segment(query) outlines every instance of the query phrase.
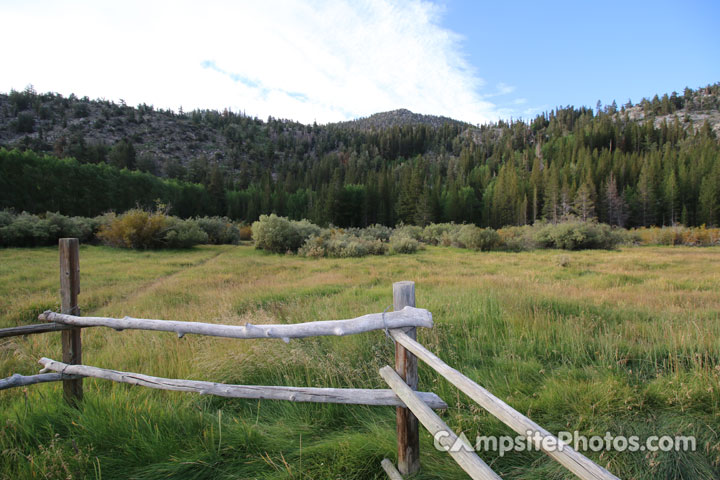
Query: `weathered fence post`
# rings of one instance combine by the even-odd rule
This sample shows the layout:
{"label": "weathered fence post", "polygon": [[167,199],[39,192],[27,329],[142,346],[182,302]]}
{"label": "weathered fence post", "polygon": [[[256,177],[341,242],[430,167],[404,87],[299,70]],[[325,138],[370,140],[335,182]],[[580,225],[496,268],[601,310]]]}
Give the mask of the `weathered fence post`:
{"label": "weathered fence post", "polygon": [[[80,315],[77,299],[80,292],[79,261],[79,240],[75,238],[60,238],[59,243],[61,312],[65,314]],[[69,364],[82,364],[81,328],[73,328],[73,329],[61,331],[62,339],[62,354],[63,362]],[[83,398],[82,379],[63,380],[64,398],[70,405],[77,406]]]}
{"label": "weathered fence post", "polygon": [[[419,456],[419,441],[418,420],[408,408],[396,407],[398,454],[398,469],[402,475],[412,474],[420,470]],[[417,390],[418,386],[417,357],[396,341],[395,348],[395,370],[411,389]],[[393,296],[394,310],[398,311],[407,306],[415,307],[415,284],[411,280],[393,283]],[[416,328],[412,327],[406,330],[406,334],[416,340]]]}

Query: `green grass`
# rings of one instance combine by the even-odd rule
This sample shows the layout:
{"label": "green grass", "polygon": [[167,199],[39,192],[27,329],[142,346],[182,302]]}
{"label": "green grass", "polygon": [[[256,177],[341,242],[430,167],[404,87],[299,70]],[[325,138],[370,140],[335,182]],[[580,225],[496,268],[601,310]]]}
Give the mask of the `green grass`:
{"label": "green grass", "polygon": [[[81,248],[81,307],[84,314],[122,315],[235,324],[289,322],[346,318],[383,310],[392,303],[392,282],[415,280],[418,305],[433,311],[436,327],[419,333],[420,341],[449,363],[552,432],[578,429],[582,434],[696,435],[697,452],[606,452],[585,454],[622,478],[717,478],[720,474],[720,248],[649,247],[559,254],[555,251],[478,253],[450,248],[430,248],[417,254],[357,259],[309,259],[258,252],[249,247],[220,246],[169,252],[130,252],[98,247]],[[0,392],[0,478],[155,478],[360,479],[385,478],[379,462],[384,457],[396,458],[393,408],[248,401],[151,390],[86,378],[84,403],[79,411],[63,405],[60,384],[45,384]],[[85,364],[161,376],[246,384],[386,388],[376,371],[393,360],[393,346],[381,331],[344,338],[317,338],[291,341],[226,339],[95,328],[82,332]],[[33,322],[38,312],[58,306],[57,250],[41,248],[0,250],[0,327]],[[513,433],[425,366],[420,365],[420,389],[436,391],[451,406],[441,417],[454,428],[469,436]],[[61,358],[58,333],[0,340],[0,376],[36,373],[38,357]],[[561,466],[538,452],[480,453],[504,479],[575,478]],[[415,479],[468,478],[447,454],[433,450],[431,437],[421,428],[421,473]]]}

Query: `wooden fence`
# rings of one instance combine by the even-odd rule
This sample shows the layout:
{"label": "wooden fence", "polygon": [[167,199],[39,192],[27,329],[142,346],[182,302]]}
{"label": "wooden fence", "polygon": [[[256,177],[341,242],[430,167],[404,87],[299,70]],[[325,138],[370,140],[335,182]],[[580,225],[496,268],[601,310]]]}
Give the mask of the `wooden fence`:
{"label": "wooden fence", "polygon": [[[39,375],[24,376],[16,374],[0,381],[0,389],[53,381],[62,381],[65,401],[79,408],[83,399],[82,378],[92,377],[158,389],[192,392],[237,398],[282,400],[304,402],[355,404],[396,407],[396,417],[398,457],[397,467],[387,458],[380,463],[391,480],[403,479],[402,475],[415,473],[420,470],[419,423],[423,425],[473,479],[496,479],[501,478],[470,448],[449,448],[461,441],[433,410],[446,410],[447,404],[433,392],[418,392],[418,358],[521,436],[526,436],[534,445],[583,480],[609,480],[617,477],[563,443],[556,437],[467,377],[445,363],[417,341],[417,327],[432,328],[432,315],[426,310],[415,307],[415,282],[398,282],[393,284],[393,311],[366,315],[352,319],[276,325],[231,325],[133,318],[83,317],[80,313],[77,301],[80,290],[78,239],[70,238],[59,240],[60,262],[61,312],[46,311],[38,317],[47,323],[0,329],[0,338],[58,331],[62,334],[62,362],[46,358],[38,360],[43,367]],[[317,336],[341,336],[383,329],[395,341],[395,368],[386,365],[378,372],[391,389],[353,389],[279,386],[231,385],[202,381],[160,378],[141,374],[104,369],[82,364],[81,328],[105,326],[116,330],[135,329],[174,332],[181,338],[185,333],[235,338],[273,338],[285,340]]]}

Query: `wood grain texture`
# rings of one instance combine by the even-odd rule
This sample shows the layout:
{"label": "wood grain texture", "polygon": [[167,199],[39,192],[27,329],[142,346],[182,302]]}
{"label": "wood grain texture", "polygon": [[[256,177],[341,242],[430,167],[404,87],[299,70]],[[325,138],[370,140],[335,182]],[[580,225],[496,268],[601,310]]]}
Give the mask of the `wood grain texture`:
{"label": "wood grain texture", "polygon": [[81,378],[73,375],[63,375],[59,373],[45,373],[36,375],[26,376],[18,374],[14,374],[11,376],[0,380],[0,390],[48,382],[61,381],[67,379],[74,379]]}
{"label": "wood grain texture", "polygon": [[[79,315],[78,298],[80,291],[79,248],[79,240],[75,238],[60,238],[59,244],[60,282],[61,310],[64,314]],[[81,328],[75,328],[62,331],[61,338],[63,362],[73,364],[82,364]],[[76,405],[83,400],[82,378],[70,380],[63,380],[64,397],[69,404]]]}
{"label": "wood grain texture", "polygon": [[[377,406],[390,406],[405,405],[391,389],[350,389],[276,386],[234,385],[203,381],[161,378],[137,373],[119,371],[84,365],[71,365],[45,358],[41,358],[39,362],[46,369],[62,373],[104,379],[120,383],[124,383],[158,389],[190,392],[236,398],[278,400],[285,400],[297,402],[305,402],[351,404]],[[434,393],[420,392],[419,397],[433,408],[446,409],[448,405]]]}
{"label": "wood grain texture", "polygon": [[388,476],[389,480],[403,480],[403,477],[395,467],[393,463],[389,459],[385,458],[381,462],[381,466]]}
{"label": "wood grain texture", "polygon": [[135,329],[174,332],[180,336],[192,334],[244,339],[257,338],[275,338],[287,340],[291,338],[301,338],[317,336],[341,336],[361,333],[376,330],[419,326],[431,328],[433,324],[432,315],[427,310],[408,307],[396,312],[368,314],[353,319],[320,321],[292,324],[268,325],[255,325],[248,323],[244,325],[229,325],[168,320],[146,319],[127,317],[121,318],[99,317],[84,317],[46,311],[38,317],[42,320],[81,327],[104,326],[118,330]]}
{"label": "wood grain texture", "polygon": [[46,323],[44,324],[34,324],[0,329],[0,338],[3,338],[43,333],[73,329],[74,327],[68,325],[56,324],[50,324]]}
{"label": "wood grain texture", "polygon": [[[418,420],[408,408],[398,407],[396,411],[396,424],[398,451],[398,470],[405,475],[417,473],[420,469],[419,450],[419,427]],[[395,370],[411,389],[417,390],[418,384],[417,358],[400,344],[395,343]],[[393,306],[395,311],[401,311],[405,308],[416,306],[415,291],[415,284],[411,281],[402,281],[393,283]],[[404,329],[410,337],[416,338],[416,327]]]}
{"label": "wood grain texture", "polygon": [[[471,478],[479,480],[493,480],[500,479],[485,462],[474,453],[469,445],[464,448],[452,449],[458,440],[457,436],[420,398],[399,376],[391,367],[386,366],[380,369],[380,374],[393,391],[397,394],[425,427],[442,446],[448,448],[448,453]],[[439,432],[443,435],[436,437]]]}

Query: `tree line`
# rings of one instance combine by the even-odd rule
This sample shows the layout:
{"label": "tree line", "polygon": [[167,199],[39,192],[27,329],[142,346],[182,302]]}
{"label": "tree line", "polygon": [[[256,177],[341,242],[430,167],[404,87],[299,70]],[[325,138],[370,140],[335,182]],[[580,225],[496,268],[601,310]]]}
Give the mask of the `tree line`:
{"label": "tree line", "polygon": [[554,222],[573,216],[623,226],[720,224],[720,146],[710,123],[694,124],[690,112],[718,109],[720,83],[708,87],[618,107],[614,104],[594,109],[566,107],[539,115],[531,121],[505,121],[474,127],[455,121],[440,125],[395,125],[385,128],[356,128],[352,122],[319,126],[269,118],[266,122],[233,112],[195,111],[186,114],[162,113],[222,133],[226,150],[211,157],[203,154],[184,163],[175,160],[152,172],[142,166],[131,138],[124,138],[94,157],[83,156],[79,161],[55,158],[73,150],[68,145],[51,155],[3,151],[0,156],[3,189],[0,206],[39,212],[49,210],[75,215],[93,215],[109,209],[118,211],[162,200],[178,216],[221,215],[249,223],[270,212],[293,219],[307,218],[316,224],[358,228],[377,223],[386,225],[464,222],[493,227],[530,224],[542,219]]}

